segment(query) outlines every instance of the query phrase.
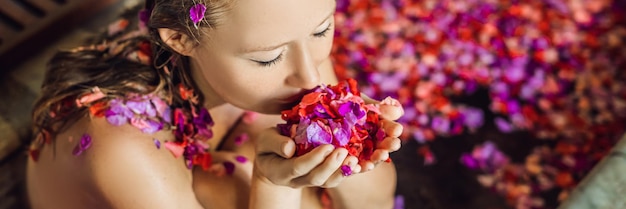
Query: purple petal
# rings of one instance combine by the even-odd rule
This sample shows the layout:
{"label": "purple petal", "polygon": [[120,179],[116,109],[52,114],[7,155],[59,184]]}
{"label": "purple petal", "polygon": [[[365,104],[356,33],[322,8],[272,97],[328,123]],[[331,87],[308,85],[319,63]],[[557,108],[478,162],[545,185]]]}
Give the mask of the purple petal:
{"label": "purple petal", "polygon": [[306,132],[307,138],[309,143],[311,143],[315,145],[327,144],[331,144],[332,140],[330,131],[325,130],[324,127],[329,128],[322,124],[320,126],[319,122],[314,122],[316,123],[313,123],[307,127]]}
{"label": "purple petal", "polygon": [[235,159],[236,161],[240,163],[244,163],[247,162],[247,158],[244,156],[238,155],[240,156],[236,156]]}
{"label": "purple petal", "polygon": [[314,113],[316,117],[325,118],[330,118],[330,117],[326,111],[326,110],[323,106],[323,105],[318,103],[315,107],[313,113]]}
{"label": "purple petal", "polygon": [[169,114],[165,114],[168,108],[169,110],[170,108],[168,104],[160,98],[158,97],[151,97],[153,98],[149,100],[153,103],[152,104],[158,113],[161,117],[164,117],[168,115]]}
{"label": "purple petal", "polygon": [[207,139],[209,139],[213,137],[213,134],[212,129],[201,127],[197,127],[198,131],[197,133],[198,135]]}
{"label": "purple petal", "polygon": [[128,119],[122,115],[117,114],[109,110],[107,110],[107,112],[105,114],[106,120],[111,124],[116,126],[120,126],[126,123],[127,123]]}
{"label": "purple petal", "polygon": [[352,102],[346,102],[348,103],[341,104],[337,110],[340,116],[345,116],[348,112],[352,110]]}
{"label": "purple petal", "polygon": [[284,136],[288,136],[289,138],[290,134],[290,129],[291,125],[287,124],[279,124],[278,123],[277,128],[280,134]]}
{"label": "purple petal", "polygon": [[157,116],[157,112],[154,106],[150,105],[148,105],[146,106],[145,115],[149,117],[153,117]]}
{"label": "purple petal", "polygon": [[353,112],[357,119],[364,118],[362,117],[366,116],[366,112],[361,108],[360,108],[358,104],[354,104],[353,107]]}
{"label": "purple petal", "polygon": [[163,120],[163,121],[167,123],[171,123],[172,121],[172,119],[171,108],[167,107],[168,108],[164,109],[162,114],[160,114],[160,116]]}
{"label": "purple petal", "polygon": [[433,118],[431,126],[434,131],[441,133],[449,133],[450,126],[450,122],[447,118],[441,117],[438,116]]}
{"label": "purple petal", "polygon": [[234,172],[235,167],[234,163],[230,162],[226,161],[228,162],[224,162],[223,164],[225,168],[226,172],[228,175],[232,175]]}
{"label": "purple petal", "polygon": [[186,146],[183,153],[183,156],[185,156],[185,158],[189,158],[190,160],[194,156],[199,153],[199,149],[198,147],[193,145],[188,145],[190,146]]}
{"label": "purple petal", "polygon": [[521,110],[520,106],[518,102],[513,100],[511,100],[507,102],[507,112],[510,114],[515,113],[519,113]]}
{"label": "purple petal", "polygon": [[80,145],[81,149],[85,150],[91,146],[92,140],[91,136],[87,134],[85,134],[81,137],[80,141]]}
{"label": "purple petal", "polygon": [[136,114],[144,114],[148,106],[150,105],[149,101],[127,101],[125,106]]}
{"label": "purple petal", "polygon": [[462,113],[464,116],[464,122],[467,127],[471,129],[475,129],[480,127],[483,125],[484,121],[484,114],[482,110],[475,108],[466,108]]}
{"label": "purple petal", "polygon": [[352,112],[347,113],[344,117],[344,122],[347,124],[351,127],[357,124],[358,120],[358,119],[354,113]]}
{"label": "purple petal", "polygon": [[73,150],[72,153],[75,156],[79,156],[84,150],[79,147],[81,146],[77,145],[76,145]]}
{"label": "purple petal", "polygon": [[92,143],[91,136],[87,134],[84,134],[81,138],[79,143],[75,146],[72,152],[73,155],[76,156],[81,155],[85,150],[91,146],[91,141]]}
{"label": "purple petal", "polygon": [[346,165],[342,165],[341,168],[341,169],[343,176],[348,176],[352,175],[352,171],[350,167],[351,166]]}
{"label": "purple petal", "polygon": [[499,118],[495,118],[494,122],[499,130],[504,133],[509,133],[513,131],[513,127],[509,122],[502,118],[498,117]]}
{"label": "purple petal", "polygon": [[159,140],[155,138],[154,140],[153,138],[154,142],[154,143],[158,150],[159,148],[160,150],[161,144],[161,142]]}
{"label": "purple petal", "polygon": [[413,134],[414,140],[416,140],[419,144],[423,144],[426,143],[426,138],[424,134],[421,130],[414,130],[412,136]]}
{"label": "purple petal", "polygon": [[147,24],[151,15],[152,10],[144,9],[140,11],[138,15],[139,16],[139,20],[144,24],[148,25]]}
{"label": "purple petal", "polygon": [[303,144],[309,141],[308,132],[308,128],[311,124],[311,121],[307,118],[301,118],[299,123],[296,128],[296,132],[294,138],[295,143],[299,144]]}
{"label": "purple petal", "polygon": [[206,10],[206,6],[202,4],[196,4],[190,8],[190,18],[194,24],[195,25],[201,21],[204,17]]}
{"label": "purple petal", "polygon": [[475,169],[478,168],[478,162],[469,154],[463,154],[461,157],[461,163],[467,167],[471,169]]}
{"label": "purple petal", "polygon": [[201,108],[199,114],[198,112],[198,116],[193,119],[193,123],[198,126],[213,126],[214,124],[214,122],[210,114],[206,108]]}
{"label": "purple petal", "polygon": [[524,68],[522,67],[517,66],[515,67],[509,68],[505,73],[505,77],[510,81],[516,83],[520,81],[525,78],[524,72]]}
{"label": "purple petal", "polygon": [[332,130],[332,134],[337,142],[338,142],[340,146],[345,146],[349,141],[351,134],[350,135],[351,128],[346,123],[342,122],[335,122],[331,120],[329,123],[331,130]]}
{"label": "purple petal", "polygon": [[394,199],[394,204],[393,209],[404,209],[405,207],[404,201],[404,197],[401,195],[397,195]]}

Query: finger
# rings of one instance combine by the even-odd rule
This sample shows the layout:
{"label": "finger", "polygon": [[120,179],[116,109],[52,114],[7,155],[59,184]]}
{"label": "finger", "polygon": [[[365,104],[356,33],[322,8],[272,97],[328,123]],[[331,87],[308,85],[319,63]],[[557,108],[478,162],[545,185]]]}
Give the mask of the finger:
{"label": "finger", "polygon": [[380,101],[373,99],[367,95],[363,93],[361,93],[361,97],[367,105],[368,104],[379,104],[380,102]]}
{"label": "finger", "polygon": [[[358,158],[357,158],[353,156],[347,156],[342,164],[342,166],[333,173],[328,179],[324,185],[321,186],[324,188],[330,188],[338,186],[346,177],[359,173],[361,168],[358,164]],[[343,166],[348,166],[348,173],[345,173]]]}
{"label": "finger", "polygon": [[399,101],[390,97],[388,97],[384,99],[384,100],[380,102],[380,106],[379,109],[383,118],[394,121],[399,119],[403,114],[404,116],[404,111],[402,106]]}
{"label": "finger", "polygon": [[371,161],[360,161],[359,164],[361,168],[360,174],[361,173],[362,173],[370,171],[374,169],[375,168],[375,164]]}
{"label": "finger", "polygon": [[371,159],[370,161],[374,163],[376,166],[376,164],[386,160],[389,158],[389,152],[385,150],[377,149],[372,154]]}
{"label": "finger", "polygon": [[325,159],[323,163],[313,169],[306,175],[296,178],[293,182],[298,185],[302,185],[321,186],[325,184],[330,176],[338,170],[344,161],[348,154],[347,150],[343,148],[339,148],[334,151]]}
{"label": "finger", "polygon": [[376,104],[380,105],[379,109],[383,118],[394,121],[399,119],[404,113],[403,107],[399,101],[390,97],[387,97],[381,101],[377,101],[362,93],[361,97],[367,105],[368,104]]}
{"label": "finger", "polygon": [[396,137],[400,137],[403,131],[403,126],[399,123],[394,121],[388,120],[382,120],[381,122],[384,130],[388,137],[389,136]]}
{"label": "finger", "polygon": [[378,142],[377,145],[377,149],[381,149],[386,150],[390,152],[394,152],[400,149],[401,147],[401,141],[399,138],[395,137],[385,137],[383,140]]}
{"label": "finger", "polygon": [[269,128],[262,131],[259,135],[257,139],[256,148],[258,154],[266,154],[271,153],[276,154],[284,158],[290,158],[294,155],[296,148],[295,142],[290,138],[279,134],[275,128]]}
{"label": "finger", "polygon": [[331,154],[335,148],[333,145],[322,145],[315,148],[310,152],[298,157],[291,160],[291,171],[289,174],[289,178],[294,178],[303,176],[311,172],[315,168],[325,161],[328,156],[332,156]]}

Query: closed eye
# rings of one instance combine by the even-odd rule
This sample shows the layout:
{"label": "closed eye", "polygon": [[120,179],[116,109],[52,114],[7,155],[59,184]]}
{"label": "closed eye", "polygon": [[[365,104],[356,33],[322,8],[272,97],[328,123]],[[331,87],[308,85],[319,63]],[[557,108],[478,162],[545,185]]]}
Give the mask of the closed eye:
{"label": "closed eye", "polygon": [[282,52],[279,56],[272,60],[268,61],[256,61],[255,59],[255,62],[259,64],[262,67],[269,67],[273,65],[282,60],[283,56]]}
{"label": "closed eye", "polygon": [[318,38],[325,37],[330,30],[331,30],[332,26],[332,24],[329,24],[329,25],[326,29],[321,32],[313,34],[313,36]]}

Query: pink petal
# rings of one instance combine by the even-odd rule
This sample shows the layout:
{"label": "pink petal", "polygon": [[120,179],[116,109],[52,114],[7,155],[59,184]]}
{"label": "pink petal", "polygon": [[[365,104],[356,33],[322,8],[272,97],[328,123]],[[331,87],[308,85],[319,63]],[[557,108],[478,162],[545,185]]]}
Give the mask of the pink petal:
{"label": "pink petal", "polygon": [[94,87],[93,92],[83,96],[76,100],[76,103],[78,107],[82,107],[83,105],[88,104],[94,101],[96,101],[105,97],[105,94],[101,92],[99,88],[98,87]]}
{"label": "pink petal", "polygon": [[166,142],[165,144],[165,148],[169,150],[175,157],[176,158],[180,157],[183,153],[185,148],[180,145],[173,142]]}
{"label": "pink petal", "polygon": [[259,113],[248,111],[247,110],[244,114],[242,119],[245,124],[250,124],[254,122],[258,117],[259,115]]}
{"label": "pink petal", "polygon": [[242,145],[244,143],[249,140],[249,137],[247,133],[242,133],[242,134],[236,137],[235,137],[234,141],[235,139],[235,144],[238,146]]}

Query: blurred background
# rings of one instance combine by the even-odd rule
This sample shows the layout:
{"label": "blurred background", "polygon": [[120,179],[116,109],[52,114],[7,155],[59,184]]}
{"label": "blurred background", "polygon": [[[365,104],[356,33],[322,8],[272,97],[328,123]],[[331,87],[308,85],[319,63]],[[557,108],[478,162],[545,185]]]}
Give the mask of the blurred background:
{"label": "blurred background", "polygon": [[[332,55],[339,78],[357,78],[363,92],[378,99],[390,96],[400,99],[407,114],[399,121],[405,125],[404,148],[391,155],[398,169],[397,203],[405,208],[470,209],[530,208],[618,208],[626,208],[626,174],[626,139],[620,141],[626,127],[626,0],[419,0],[337,0],[335,40]],[[140,0],[0,0],[0,135],[0,208],[27,208],[24,192],[24,166],[30,126],[30,111],[39,91],[47,60],[59,49],[69,49],[80,45],[88,38],[105,30],[125,9],[144,3]]]}

